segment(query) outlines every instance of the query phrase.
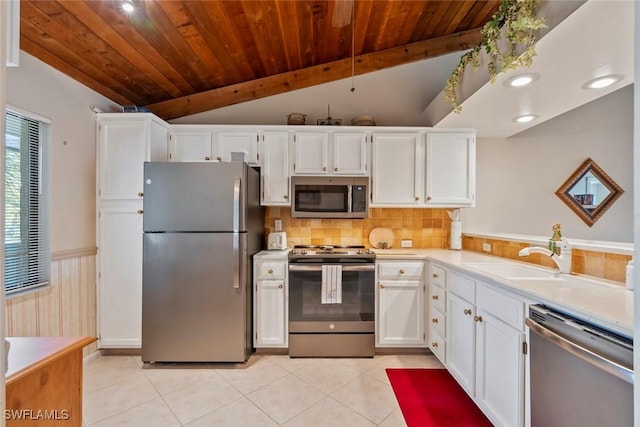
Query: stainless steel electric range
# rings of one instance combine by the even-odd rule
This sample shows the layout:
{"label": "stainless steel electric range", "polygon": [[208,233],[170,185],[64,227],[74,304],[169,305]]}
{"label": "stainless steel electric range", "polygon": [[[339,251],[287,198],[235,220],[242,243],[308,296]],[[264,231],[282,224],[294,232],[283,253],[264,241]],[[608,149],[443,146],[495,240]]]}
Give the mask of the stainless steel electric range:
{"label": "stainless steel electric range", "polygon": [[289,356],[294,357],[373,357],[375,352],[375,297],[375,253],[361,246],[296,246],[289,254]]}

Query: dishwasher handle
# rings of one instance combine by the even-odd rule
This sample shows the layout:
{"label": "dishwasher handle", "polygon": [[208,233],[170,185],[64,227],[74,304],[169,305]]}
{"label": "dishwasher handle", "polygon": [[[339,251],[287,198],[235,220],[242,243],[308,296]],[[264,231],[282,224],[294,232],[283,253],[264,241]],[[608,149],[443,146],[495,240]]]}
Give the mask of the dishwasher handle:
{"label": "dishwasher handle", "polygon": [[555,344],[564,350],[592,365],[613,375],[631,384],[634,384],[634,372],[630,369],[589,350],[563,337],[543,326],[539,323],[529,318],[525,318],[525,323],[532,331],[548,341]]}

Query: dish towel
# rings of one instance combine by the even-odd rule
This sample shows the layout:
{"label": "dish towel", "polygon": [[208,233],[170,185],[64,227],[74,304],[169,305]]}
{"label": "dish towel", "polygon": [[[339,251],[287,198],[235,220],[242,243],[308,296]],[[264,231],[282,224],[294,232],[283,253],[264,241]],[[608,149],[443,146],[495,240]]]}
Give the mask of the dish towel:
{"label": "dish towel", "polygon": [[342,265],[322,265],[322,272],[321,304],[342,304]]}

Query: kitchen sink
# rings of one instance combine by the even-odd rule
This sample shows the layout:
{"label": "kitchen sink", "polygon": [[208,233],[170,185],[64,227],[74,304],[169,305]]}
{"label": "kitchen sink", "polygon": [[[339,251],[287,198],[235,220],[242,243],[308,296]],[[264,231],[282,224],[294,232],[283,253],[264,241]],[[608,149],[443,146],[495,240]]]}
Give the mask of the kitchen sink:
{"label": "kitchen sink", "polygon": [[559,280],[559,273],[553,270],[526,266],[524,265],[512,263],[501,263],[497,262],[493,263],[486,263],[479,262],[475,263],[464,263],[465,266],[479,271],[508,279],[530,279]]}
{"label": "kitchen sink", "polygon": [[522,287],[533,289],[539,289],[542,287],[552,286],[559,289],[589,289],[616,286],[566,274],[561,274],[556,270],[534,267],[513,263],[502,263],[498,262],[488,263],[476,262],[478,263],[464,263],[465,266],[479,271],[504,278]]}

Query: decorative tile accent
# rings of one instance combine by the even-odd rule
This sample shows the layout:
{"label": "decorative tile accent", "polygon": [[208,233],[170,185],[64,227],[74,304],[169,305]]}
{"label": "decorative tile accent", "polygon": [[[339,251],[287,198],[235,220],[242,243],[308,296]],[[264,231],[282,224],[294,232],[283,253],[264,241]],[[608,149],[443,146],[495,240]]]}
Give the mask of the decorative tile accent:
{"label": "decorative tile accent", "polygon": [[[613,253],[601,252],[578,249],[572,249],[572,272],[601,278],[625,284],[626,266],[633,256]],[[463,235],[462,242],[463,249],[492,255],[554,268],[555,264],[549,257],[538,254],[533,254],[527,257],[520,257],[517,252],[521,249],[532,245],[526,243],[467,236]],[[491,253],[481,251],[483,243],[491,243]]]}
{"label": "decorative tile accent", "polygon": [[288,245],[363,245],[370,248],[368,237],[372,229],[378,227],[387,227],[393,230],[396,240],[394,247],[400,247],[400,240],[407,239],[412,240],[413,248],[444,248],[448,247],[451,222],[445,209],[405,208],[370,208],[370,217],[365,219],[302,219],[292,218],[290,208],[276,207],[268,207],[265,216],[265,235],[274,230],[274,221],[278,219],[282,220],[282,229],[287,232]]}
{"label": "decorative tile accent", "polygon": [[[90,255],[68,258],[64,257],[53,260],[51,264],[51,286],[46,289],[6,299],[6,336],[97,336],[96,284],[95,255]],[[84,348],[84,356],[97,351],[97,344],[93,343]]]}

